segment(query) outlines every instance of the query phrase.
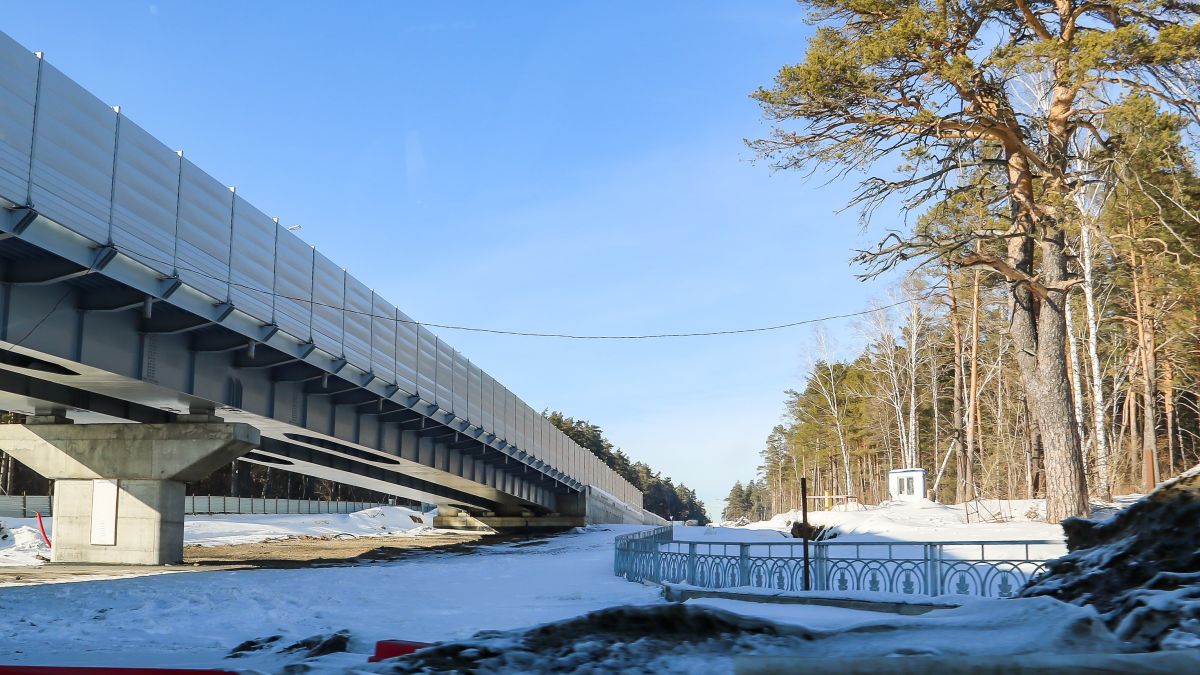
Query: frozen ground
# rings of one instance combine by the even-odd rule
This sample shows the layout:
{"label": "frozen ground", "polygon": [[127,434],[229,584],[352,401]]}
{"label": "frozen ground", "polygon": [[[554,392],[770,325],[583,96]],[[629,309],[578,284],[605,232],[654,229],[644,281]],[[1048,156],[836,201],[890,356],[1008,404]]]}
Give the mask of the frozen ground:
{"label": "frozen ground", "polygon": [[[807,605],[782,605],[699,598],[677,606],[664,602],[656,588],[628,582],[612,574],[613,539],[636,526],[601,526],[533,541],[477,547],[470,553],[428,553],[390,562],[340,567],[199,572],[83,582],[0,588],[0,664],[227,667],[275,672],[302,663],[318,671],[337,672],[363,668],[376,640],[389,638],[448,643],[424,656],[394,664],[401,673],[437,666],[511,673],[596,663],[601,669],[688,672],[729,672],[737,655],[794,654],[798,656],[1016,654],[1051,649],[1063,655],[1123,650],[1094,610],[1044,598],[970,601],[959,608],[908,616]],[[968,525],[956,521],[953,508],[918,503],[860,512],[826,514],[853,537],[885,537],[889,540],[1059,538],[1058,527],[1028,522]],[[252,537],[330,534],[354,529],[358,535],[400,531],[419,534],[422,527],[398,512],[379,516],[263,516],[199,519],[189,528],[188,541],[212,544]],[[760,525],[757,529],[688,528],[684,537],[778,541],[782,535]],[[347,631],[346,651],[310,657],[311,647],[339,631]],[[229,659],[230,650],[248,641],[256,642],[242,657]],[[315,635],[318,639],[293,650],[286,649]]]}
{"label": "frozen ground", "polygon": [[[431,527],[434,513],[424,513],[396,506],[372,508],[349,514],[233,515],[187,516],[185,524],[185,544],[207,546],[254,543],[268,540],[298,537],[363,537],[404,535],[417,536],[439,532]],[[37,528],[36,519],[0,518],[1,537],[7,534],[7,538],[0,538],[0,566],[26,566],[42,564],[49,555],[49,550]],[[53,541],[53,518],[45,518],[44,523],[48,534]]]}
{"label": "frozen ground", "polygon": [[802,658],[891,657],[918,655],[965,656],[1003,656],[1051,650],[1060,655],[1120,652],[1122,648],[1092,610],[1051,602],[1030,602],[1026,600],[982,601],[914,617],[805,606],[782,606],[709,600],[670,605],[614,608],[576,619],[532,629],[487,634],[439,646],[391,664],[375,666],[375,672],[486,672],[491,673],[576,672],[587,664],[596,672],[695,673],[733,673],[737,658],[785,656],[795,660],[795,672],[806,672]]}
{"label": "frozen ground", "polygon": [[206,546],[251,543],[274,539],[304,536],[327,537],[344,535],[357,537],[405,534],[416,535],[432,531],[433,512],[425,514],[402,507],[377,507],[349,514],[280,515],[240,515],[188,516],[185,523],[185,544]]}
{"label": "frozen ground", "polygon": [[[837,528],[839,542],[906,541],[982,541],[1039,539],[1062,541],[1063,537],[1061,526],[1044,522],[1044,500],[989,500],[984,502],[987,514],[1004,517],[1003,522],[979,522],[975,515],[968,524],[965,505],[945,505],[926,500],[909,502],[890,502],[877,506],[867,506],[854,510],[810,511],[808,515],[811,524]],[[797,511],[777,515],[769,520],[751,523],[736,529],[745,530],[789,531],[792,522],[800,520],[801,514]]]}
{"label": "frozen ground", "polygon": [[303,658],[304,652],[289,654],[265,653],[227,661],[226,654],[243,641],[280,635],[277,649],[314,635],[349,630],[351,653],[323,657],[319,662],[364,664],[376,640],[390,638],[430,641],[466,638],[483,629],[506,630],[562,619],[614,605],[661,602],[656,589],[624,581],[612,574],[612,540],[617,534],[637,528],[607,526],[533,542],[479,547],[471,555],[431,553],[393,562],[351,567],[203,572],[77,583],[0,588],[0,641],[8,663],[55,665],[204,665],[273,670]]}

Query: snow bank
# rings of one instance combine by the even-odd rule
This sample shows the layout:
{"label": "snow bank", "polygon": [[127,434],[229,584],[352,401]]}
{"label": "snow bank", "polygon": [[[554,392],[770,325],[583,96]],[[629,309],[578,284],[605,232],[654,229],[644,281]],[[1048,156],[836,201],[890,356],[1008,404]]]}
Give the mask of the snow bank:
{"label": "snow bank", "polygon": [[[439,532],[431,526],[436,512],[424,513],[398,506],[382,506],[347,514],[284,514],[276,515],[252,514],[190,515],[186,517],[184,539],[186,545],[212,546],[255,543],[269,540],[299,537],[364,537],[402,535],[417,536]],[[7,519],[0,520],[0,537],[6,533],[8,538],[0,538],[0,566],[21,566],[40,565],[51,555],[41,536],[35,519]],[[53,518],[44,518],[47,533],[53,538]]]}
{"label": "snow bank", "polygon": [[1093,611],[1042,598],[982,602],[913,617],[838,609],[770,605],[709,600],[670,605],[610,608],[571,619],[514,631],[481,633],[470,639],[447,643],[369,668],[375,672],[402,673],[435,672],[487,672],[491,673],[572,672],[585,668],[592,672],[665,672],[684,673],[735,672],[735,659],[743,655],[840,658],[880,656],[939,655],[1016,655],[1044,651],[1052,644],[1056,654],[1117,653],[1124,649]]}
{"label": "snow bank", "polygon": [[790,540],[789,536],[781,532],[773,530],[759,530],[740,528],[704,526],[673,526],[673,537],[675,541],[690,542],[707,542],[766,543],[780,543],[780,540],[786,538]]}
{"label": "snow bank", "polygon": [[[808,515],[810,524],[835,528],[838,541],[844,543],[910,541],[917,542],[1022,540],[1033,539],[1063,540],[1060,526],[1037,521],[1044,515],[1044,500],[1027,500],[985,501],[984,505],[988,512],[1010,518],[1003,522],[967,522],[965,505],[945,505],[926,500],[913,501],[894,501],[857,510],[810,511]],[[740,529],[790,532],[791,523],[801,520],[801,512],[793,511],[774,516],[771,520],[752,523]]]}
{"label": "snow bank", "polygon": [[6,519],[0,520],[0,567],[9,566],[22,566],[39,565],[49,558],[50,552],[38,530],[35,519]]}
{"label": "snow bank", "polygon": [[1200,648],[1200,548],[1197,530],[1200,519],[1200,466],[1162,485],[1145,498],[1105,520],[1067,519],[1063,524],[1071,553],[1047,565],[1047,573],[1021,591],[1025,596],[1048,596],[1096,608],[1117,635],[1145,649]]}
{"label": "snow bank", "polygon": [[394,506],[382,506],[347,514],[316,514],[260,515],[238,514],[203,516],[188,516],[185,522],[185,544],[207,546],[254,543],[268,540],[307,536],[316,537],[334,537],[343,536],[366,537],[404,534],[415,535],[432,532],[433,513],[424,514],[404,507]]}
{"label": "snow bank", "polygon": [[0,589],[0,649],[7,664],[209,667],[279,672],[289,664],[305,662],[304,652],[282,653],[267,648],[233,660],[225,657],[241,643],[278,635],[280,648],[314,636],[349,630],[348,653],[322,657],[314,664],[341,673],[355,665],[364,667],[377,639],[405,639],[427,642],[468,638],[481,630],[508,630],[567,618],[614,605],[662,603],[658,589],[627,581],[612,574],[613,540],[617,535],[642,529],[635,526],[594,526],[563,535],[519,542],[474,547],[472,554],[429,552],[389,562],[321,568],[200,571],[83,583],[12,586]]}

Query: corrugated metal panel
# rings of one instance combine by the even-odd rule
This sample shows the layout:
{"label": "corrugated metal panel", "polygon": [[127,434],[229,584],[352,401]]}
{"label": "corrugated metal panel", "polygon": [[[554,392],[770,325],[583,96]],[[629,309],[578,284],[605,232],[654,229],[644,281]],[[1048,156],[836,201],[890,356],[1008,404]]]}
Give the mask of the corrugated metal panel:
{"label": "corrugated metal panel", "polygon": [[397,357],[396,370],[397,384],[406,392],[414,395],[418,394],[417,376],[418,368],[418,334],[417,325],[404,312],[396,311],[397,320],[396,324],[397,338],[396,351]]}
{"label": "corrugated metal panel", "polygon": [[233,198],[233,192],[203,171],[185,157],[182,161],[179,197],[179,220],[176,264],[182,281],[220,301],[228,300],[229,261]]}
{"label": "corrugated metal panel", "polygon": [[510,407],[512,400],[511,392],[498,381],[494,384],[495,406],[495,413],[496,419],[497,435],[504,440],[511,443],[512,433],[511,423],[512,419],[512,415]]}
{"label": "corrugated metal panel", "polygon": [[482,428],[486,431],[499,435],[497,428],[497,417],[495,413],[495,382],[493,378],[485,372],[481,370],[481,384],[482,392],[481,399],[482,407],[481,412]]}
{"label": "corrugated metal panel", "polygon": [[532,409],[523,400],[519,400],[520,409],[518,425],[520,430],[519,435],[520,436],[519,447],[527,453],[532,454],[533,431],[532,424]]}
{"label": "corrugated metal panel", "polygon": [[436,403],[437,397],[436,384],[437,360],[437,338],[427,329],[420,325],[418,329],[418,348],[417,379],[418,395],[427,402]]}
{"label": "corrugated metal panel", "polygon": [[538,413],[534,411],[532,422],[532,436],[530,440],[530,452],[539,459],[544,457],[544,425],[543,427],[544,418]]}
{"label": "corrugated metal panel", "polygon": [[166,276],[174,275],[177,207],[181,161],[179,156],[127,118],[121,117],[117,151],[115,180],[113,188],[113,242],[120,250]]}
{"label": "corrugated metal panel", "polygon": [[468,362],[467,419],[472,425],[482,428],[483,420],[482,412],[483,406],[482,399],[482,372],[480,368],[472,363]]}
{"label": "corrugated metal panel", "polygon": [[368,373],[371,369],[371,339],[372,322],[370,316],[372,308],[372,291],[351,275],[346,275],[344,353],[349,363]]}
{"label": "corrugated metal panel", "polygon": [[48,63],[43,63],[40,88],[40,100],[33,153],[32,194],[33,206],[49,218],[98,243],[107,243],[116,131],[116,112]]}
{"label": "corrugated metal panel", "polygon": [[454,413],[459,417],[464,419],[468,418],[468,398],[467,394],[468,384],[468,360],[459,352],[453,349],[453,395]]}
{"label": "corrugated metal panel", "polygon": [[313,280],[313,302],[312,339],[317,347],[336,357],[343,356],[343,307],[346,286],[345,271],[318,251],[314,255]]}
{"label": "corrugated metal panel", "polygon": [[376,293],[372,293],[372,307],[371,311],[372,331],[372,360],[371,369],[379,378],[386,382],[391,383],[396,381],[396,358],[397,336],[396,308]]}
{"label": "corrugated metal panel", "polygon": [[275,222],[239,196],[235,195],[233,226],[234,245],[231,257],[231,278],[230,297],[234,306],[266,324],[273,322],[271,290],[273,283],[275,263],[275,239],[278,229]]}
{"label": "corrugated metal panel", "polygon": [[455,413],[453,391],[454,361],[453,351],[451,347],[439,338],[436,342],[436,355],[435,390],[436,402],[440,408],[449,412]]}
{"label": "corrugated metal panel", "polygon": [[29,165],[33,131],[33,122],[39,59],[5,34],[0,33],[0,196],[15,204],[24,204],[28,195]]}
{"label": "corrugated metal panel", "polygon": [[313,249],[284,227],[276,226],[275,305],[275,323],[285,332],[306,343],[311,339],[311,316]]}

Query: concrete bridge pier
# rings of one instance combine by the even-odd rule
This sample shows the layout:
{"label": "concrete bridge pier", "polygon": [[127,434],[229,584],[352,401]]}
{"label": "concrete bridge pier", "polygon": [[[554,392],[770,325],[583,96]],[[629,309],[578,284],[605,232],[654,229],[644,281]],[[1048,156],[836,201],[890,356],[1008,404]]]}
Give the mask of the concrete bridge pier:
{"label": "concrete bridge pier", "polygon": [[183,553],[184,483],[204,477],[259,445],[259,430],[242,423],[228,424],[210,414],[178,415],[179,422],[164,424],[75,424],[58,414],[30,416],[24,425],[0,425],[0,447],[21,462],[54,482],[52,562],[157,565],[181,562]]}

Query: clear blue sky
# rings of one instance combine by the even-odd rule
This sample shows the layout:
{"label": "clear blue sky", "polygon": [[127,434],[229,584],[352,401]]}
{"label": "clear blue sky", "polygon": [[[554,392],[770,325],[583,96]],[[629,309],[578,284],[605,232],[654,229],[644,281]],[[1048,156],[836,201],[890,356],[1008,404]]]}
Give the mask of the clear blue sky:
{"label": "clear blue sky", "polygon": [[[767,325],[860,309],[885,289],[854,280],[849,251],[867,242],[853,212],[838,214],[852,189],[754,165],[741,140],[768,130],[748,93],[769,82],[780,65],[800,59],[810,29],[791,0],[646,2],[122,2],[4,1],[0,28],[74,78],[263,210],[303,229],[300,235],[418,320],[522,330],[585,333],[680,332]],[[781,414],[782,390],[797,386],[813,345],[811,328],[753,335],[651,342],[581,342],[439,332],[537,409],[548,407],[597,423],[626,453],[697,489],[715,517],[733,480],[752,478],[764,439]],[[844,352],[855,342],[850,321],[825,328]],[[873,228],[896,226],[885,216],[877,216]]]}

